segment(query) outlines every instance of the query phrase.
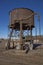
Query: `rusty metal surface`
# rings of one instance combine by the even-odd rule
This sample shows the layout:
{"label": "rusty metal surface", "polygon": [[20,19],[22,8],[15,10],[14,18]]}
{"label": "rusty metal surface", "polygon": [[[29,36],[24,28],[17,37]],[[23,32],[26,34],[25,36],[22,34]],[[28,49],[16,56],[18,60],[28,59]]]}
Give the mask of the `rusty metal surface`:
{"label": "rusty metal surface", "polygon": [[[34,15],[31,14],[34,14],[34,12],[31,10],[26,8],[17,8],[12,10],[12,11],[10,11],[10,25],[20,21],[20,20],[22,20],[22,23],[25,23],[31,25],[31,26],[34,26]],[[30,18],[28,18],[29,16]],[[27,17],[28,19],[26,19]],[[31,15],[32,15],[32,16]],[[31,16],[31,17],[30,16]]]}

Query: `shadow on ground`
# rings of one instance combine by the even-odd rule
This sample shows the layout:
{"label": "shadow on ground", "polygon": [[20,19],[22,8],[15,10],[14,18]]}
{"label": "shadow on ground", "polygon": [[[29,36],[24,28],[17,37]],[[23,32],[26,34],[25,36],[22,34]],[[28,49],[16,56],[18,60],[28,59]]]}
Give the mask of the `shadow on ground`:
{"label": "shadow on ground", "polygon": [[33,49],[35,49],[43,44],[33,44]]}

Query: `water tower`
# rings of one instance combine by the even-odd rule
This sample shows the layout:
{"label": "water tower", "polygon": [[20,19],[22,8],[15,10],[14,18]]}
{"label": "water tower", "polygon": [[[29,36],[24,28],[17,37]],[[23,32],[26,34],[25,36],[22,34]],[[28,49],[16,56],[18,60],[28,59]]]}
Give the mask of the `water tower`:
{"label": "water tower", "polygon": [[8,41],[7,48],[10,48],[10,43],[13,32],[13,30],[19,30],[20,32],[20,42],[18,43],[23,44],[22,31],[25,30],[30,30],[30,35],[31,45],[32,43],[32,30],[34,27],[34,11],[31,10],[27,8],[17,8],[12,10],[9,12],[10,21],[9,22],[9,29],[11,29],[11,30]]}

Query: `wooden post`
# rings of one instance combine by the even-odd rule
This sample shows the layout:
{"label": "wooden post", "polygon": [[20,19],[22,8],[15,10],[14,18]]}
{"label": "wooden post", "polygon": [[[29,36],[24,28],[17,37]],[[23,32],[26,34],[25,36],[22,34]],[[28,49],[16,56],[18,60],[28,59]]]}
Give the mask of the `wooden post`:
{"label": "wooden post", "polygon": [[7,48],[5,49],[10,49],[10,44],[13,31],[13,28],[10,33],[7,45]]}
{"label": "wooden post", "polygon": [[20,44],[22,44],[22,21],[20,21]]}
{"label": "wooden post", "polygon": [[31,40],[30,45],[30,50],[34,49],[33,48],[32,36],[32,27],[30,25],[30,42]]}
{"label": "wooden post", "polygon": [[22,50],[22,22],[21,20],[20,23],[20,44],[21,46],[20,46]]}
{"label": "wooden post", "polygon": [[32,42],[32,29],[30,25],[30,36]]}

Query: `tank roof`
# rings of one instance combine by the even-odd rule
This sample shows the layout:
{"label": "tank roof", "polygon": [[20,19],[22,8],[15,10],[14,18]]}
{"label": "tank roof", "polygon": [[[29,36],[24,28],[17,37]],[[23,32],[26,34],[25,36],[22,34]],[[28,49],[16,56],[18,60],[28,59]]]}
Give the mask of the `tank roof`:
{"label": "tank roof", "polygon": [[32,11],[34,14],[34,11],[28,8],[15,8],[11,10],[10,9],[9,13],[17,9],[26,9]]}

